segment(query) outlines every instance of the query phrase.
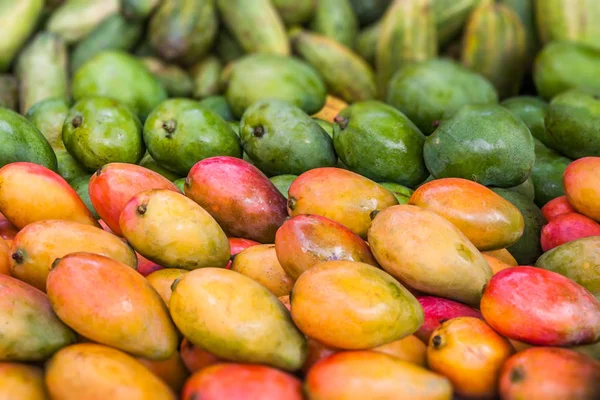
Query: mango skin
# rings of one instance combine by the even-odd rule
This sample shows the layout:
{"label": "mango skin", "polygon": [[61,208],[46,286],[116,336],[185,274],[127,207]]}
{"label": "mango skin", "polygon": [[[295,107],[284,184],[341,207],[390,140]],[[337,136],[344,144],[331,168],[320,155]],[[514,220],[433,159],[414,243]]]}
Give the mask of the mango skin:
{"label": "mango skin", "polygon": [[117,237],[99,228],[71,221],[51,220],[43,220],[28,225],[17,234],[11,246],[11,275],[43,291],[46,291],[46,280],[49,272],[52,268],[52,264],[56,259],[75,252],[87,252],[101,255],[112,258],[136,269],[137,265],[137,259],[135,253],[131,247]]}
{"label": "mango skin", "polygon": [[498,334],[481,319],[470,317],[459,317],[447,321],[440,325],[432,334],[427,352],[428,365],[430,369],[447,377],[451,381],[456,394],[468,398],[496,399],[500,371],[505,361],[513,354],[514,350],[509,341]]}
{"label": "mango skin", "polygon": [[214,364],[221,362],[219,358],[207,351],[195,345],[185,338],[181,341],[180,350],[181,358],[187,369],[192,374]]}
{"label": "mango skin", "polygon": [[469,180],[458,178],[446,178],[432,181],[420,186],[413,194],[408,203],[434,212],[450,221],[481,251],[502,249],[516,242],[522,235],[524,228],[524,220],[518,209],[511,203],[484,186]]}
{"label": "mango skin", "polygon": [[[306,357],[306,340],[294,325],[290,316],[283,304],[266,288],[248,277],[231,270],[214,268],[205,268],[192,271],[174,284],[170,304],[170,310],[173,321],[185,337],[194,344],[209,351],[218,357],[234,361],[249,363],[259,363],[290,371],[300,369]],[[234,291],[236,296],[230,296]],[[238,329],[243,325],[245,329]]]}
{"label": "mango skin", "polygon": [[[418,290],[434,295],[444,297],[463,302],[470,305],[478,306],[481,296],[481,291],[492,275],[491,269],[481,254],[460,230],[447,220],[431,211],[410,205],[399,205],[382,211],[375,216],[368,235],[371,251],[383,269],[401,281]],[[429,237],[437,237],[435,243],[430,242]]]}
{"label": "mango skin", "polygon": [[415,365],[378,352],[370,351],[357,351],[353,352],[342,352],[331,356],[317,363],[308,373],[305,383],[305,390],[309,400],[350,400],[359,398],[364,399],[383,399],[404,398],[414,400],[452,400],[452,387],[447,378]]}
{"label": "mango skin", "polygon": [[[189,171],[185,186],[185,194],[210,213],[229,236],[243,238],[265,243],[273,243],[276,231],[283,223],[287,215],[285,199],[277,189],[258,168],[247,162],[233,157],[213,157],[199,162]],[[247,201],[252,198],[252,202]]]}
{"label": "mango skin", "polygon": [[187,270],[175,268],[164,268],[155,271],[146,276],[148,283],[153,287],[163,300],[168,308],[172,291],[171,287],[174,281],[184,276],[189,271]]}
{"label": "mango skin", "polygon": [[356,173],[338,168],[318,168],[306,172],[298,177],[290,186],[288,201],[288,214],[293,217],[300,214],[316,214],[330,219],[345,226],[360,237],[365,238],[371,222],[371,213],[376,210],[380,211],[390,206],[397,205],[398,201],[393,194],[386,189],[372,181]]}
{"label": "mango skin", "polygon": [[494,275],[502,270],[513,267],[512,265],[504,263],[504,262],[497,258],[492,256],[490,256],[484,253],[482,253],[484,257],[490,266],[491,269]]}
{"label": "mango skin", "polygon": [[519,265],[517,261],[511,254],[508,250],[504,249],[499,249],[501,250],[498,250],[482,252],[483,255],[494,257],[506,264],[513,266],[515,266]]}
{"label": "mango skin", "polygon": [[251,278],[269,289],[275,296],[279,297],[289,295],[294,285],[294,281],[284,270],[278,260],[274,245],[269,244],[265,245],[260,245],[252,246],[242,251],[235,256],[231,265],[231,270],[238,272]]}
{"label": "mango skin", "polygon": [[230,249],[226,235],[210,214],[197,204],[182,194],[163,189],[154,189],[137,194],[124,207],[120,217],[119,224],[124,237],[140,254],[164,267],[173,268],[193,269],[207,267],[224,267],[230,259]]}
{"label": "mango skin", "polygon": [[583,238],[593,236],[600,236],[600,224],[588,217],[577,213],[569,213],[559,215],[542,228],[541,243],[543,251],[547,252],[558,246]]}
{"label": "mango skin", "polygon": [[536,159],[531,174],[531,178],[534,184],[535,196],[535,202],[539,207],[543,207],[548,202],[560,196],[564,196],[565,192],[563,184],[563,175],[566,169],[572,161],[572,160],[545,146],[539,140],[535,140],[535,151]]}
{"label": "mango skin", "polygon": [[538,139],[540,141],[546,146],[551,146],[550,139],[547,134],[544,119],[546,113],[548,109],[548,103],[538,97],[526,96],[520,96],[507,99],[502,102],[501,105],[508,109],[516,116],[522,120],[526,124],[534,138]]}
{"label": "mango skin", "polygon": [[496,331],[506,337],[531,344],[545,346],[568,346],[593,343],[600,339],[600,302],[586,289],[569,279],[557,273],[534,267],[514,267],[501,271],[494,275],[485,289],[481,302],[481,311],[487,323]]}
{"label": "mango skin", "polygon": [[593,219],[600,222],[600,180],[598,180],[600,168],[600,157],[586,157],[573,162],[567,167],[563,176],[563,183],[568,201],[576,211]]}
{"label": "mango skin", "polygon": [[271,182],[286,199],[287,200],[289,188],[293,182],[297,177],[297,175],[287,174],[282,175],[277,175],[270,178],[269,179]]}
{"label": "mango skin", "polygon": [[361,262],[377,267],[377,263],[365,241],[345,227],[327,218],[316,215],[307,215],[301,214],[286,221],[277,232],[275,239],[275,248],[279,262],[290,277],[295,280],[304,272],[313,266],[325,261],[341,260]]}
{"label": "mango skin", "polygon": [[545,218],[548,222],[557,217],[564,214],[577,213],[575,209],[571,205],[567,199],[568,198],[564,195],[555,198],[544,205],[541,210]]}
{"label": "mango skin", "polygon": [[420,303],[423,309],[424,315],[424,322],[415,334],[419,339],[428,344],[432,334],[440,325],[444,321],[460,317],[472,317],[482,319],[481,312],[464,304],[440,297],[428,296],[418,296],[417,299]]}
{"label": "mango skin", "polygon": [[179,393],[183,387],[187,378],[188,378],[189,374],[180,356],[179,352],[175,352],[171,358],[163,361],[158,361],[141,358],[136,359],[155,375],[158,377],[172,389],[175,393]]}
{"label": "mango skin", "polygon": [[44,361],[54,354],[57,350],[76,342],[76,334],[58,318],[52,309],[47,296],[42,292],[23,282],[9,276],[0,274],[0,318],[2,329],[2,340],[0,344],[0,361]]}
{"label": "mango skin", "polygon": [[116,349],[92,343],[81,343],[66,348],[57,353],[50,361],[47,366],[45,381],[51,398],[64,400],[91,399],[138,400],[154,399],[159,400],[177,400],[170,388],[144,366],[134,358]]}
{"label": "mango skin", "polygon": [[[317,264],[302,274],[296,282],[291,296],[291,314],[295,324],[306,335],[326,345],[342,349],[367,349],[385,344],[412,334],[423,324],[423,312],[421,306],[411,293],[389,275],[377,268],[367,264],[350,261],[328,261]],[[318,313],[313,312],[318,309]]]}
{"label": "mango skin", "polygon": [[404,361],[410,362],[414,364],[425,368],[427,363],[426,357],[427,351],[427,346],[418,338],[414,335],[410,335],[401,339],[376,347],[370,350],[389,355]]}
{"label": "mango skin", "polygon": [[537,399],[556,400],[569,399],[588,400],[597,399],[600,395],[600,363],[587,356],[567,349],[547,347],[545,348],[533,348],[522,351],[511,357],[505,364],[502,370],[499,389],[502,399],[512,400],[523,399]]}
{"label": "mango skin", "polygon": [[178,344],[177,333],[168,315],[167,309],[160,297],[144,277],[128,266],[118,261],[96,254],[79,252],[70,254],[56,261],[47,279],[47,292],[52,307],[60,318],[81,335],[93,341],[120,349],[134,355],[154,360],[164,360],[170,358],[177,348]]}
{"label": "mango skin", "polygon": [[11,261],[10,254],[10,248],[6,241],[0,237],[0,274],[6,275],[10,275],[10,265]]}
{"label": "mango skin", "polygon": [[7,400],[24,399],[31,400],[46,400],[48,399],[44,383],[44,374],[42,369],[37,367],[18,363],[6,363],[2,362],[0,365],[0,400]]}
{"label": "mango skin", "polygon": [[54,150],[64,149],[64,145],[62,141],[62,129],[64,121],[70,108],[69,104],[64,99],[58,98],[51,98],[35,103],[29,110],[25,116],[28,120],[34,124],[47,140]]}
{"label": "mango skin", "polygon": [[349,48],[353,48],[358,29],[358,18],[352,7],[350,0],[322,0],[315,3],[315,10],[309,25],[311,31],[332,39]]}
{"label": "mango skin", "polygon": [[0,47],[0,72],[4,72],[8,70],[14,58],[32,32],[35,30],[38,21],[42,14],[45,2],[42,0],[27,0],[14,3],[12,2],[3,3],[0,12],[3,15],[2,20],[2,29],[1,34],[4,38]]}
{"label": "mango skin", "polygon": [[55,219],[73,221],[88,225],[99,227],[98,223],[77,194],[64,179],[54,172],[40,165],[24,162],[18,162],[7,165],[0,169],[0,212],[19,229],[31,223],[47,219]]}
{"label": "mango skin", "polygon": [[89,184],[89,194],[92,205],[103,220],[115,234],[121,235],[121,230],[119,226],[119,218],[122,211],[128,201],[135,195],[141,192],[152,189],[166,189],[179,192],[178,188],[171,182],[159,174],[146,168],[132,164],[118,163],[112,163],[104,166],[94,173],[90,179]]}

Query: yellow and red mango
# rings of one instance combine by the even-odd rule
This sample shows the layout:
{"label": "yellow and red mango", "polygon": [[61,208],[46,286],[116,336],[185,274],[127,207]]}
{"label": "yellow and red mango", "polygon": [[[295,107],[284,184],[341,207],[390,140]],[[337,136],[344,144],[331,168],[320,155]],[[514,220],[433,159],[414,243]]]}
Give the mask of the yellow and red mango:
{"label": "yellow and red mango", "polygon": [[394,195],[382,186],[358,174],[347,170],[336,168],[316,168],[302,174],[294,180],[289,189],[288,204],[288,211],[290,216],[296,216],[302,214],[313,214],[323,216],[344,226],[362,238],[366,238],[368,229],[371,224],[371,214],[375,211],[380,211],[390,206],[397,205],[398,201]]}
{"label": "yellow and red mango", "polygon": [[265,243],[273,243],[277,229],[281,226],[287,216],[286,205],[286,199],[260,170],[246,161],[232,157],[220,156],[205,159],[195,164],[189,172],[184,188],[185,194],[200,205],[213,216],[229,236],[243,238]]}
{"label": "yellow and red mango", "polygon": [[408,203],[434,212],[450,221],[481,251],[502,249],[516,242],[523,235],[524,225],[524,218],[518,209],[511,203],[481,184],[469,180],[458,178],[444,178],[431,181],[419,187],[412,195]]}
{"label": "yellow and red mango", "polygon": [[[260,243],[252,240],[240,238],[228,238],[230,246],[230,253],[232,257],[247,248],[252,246],[259,245]],[[230,269],[231,267],[232,261],[230,260],[225,268]]]}
{"label": "yellow and red mango", "polygon": [[47,296],[37,289],[23,282],[9,276],[0,274],[0,338],[0,361],[44,361],[59,349],[76,341],[76,334],[59,319],[52,309]]}
{"label": "yellow and red mango", "polygon": [[592,219],[577,213],[566,213],[555,217],[542,228],[541,237],[541,242],[542,250],[546,252],[556,247],[569,242],[579,239],[592,236],[600,236],[600,224]]}
{"label": "yellow and red mango", "polygon": [[534,267],[514,267],[499,272],[492,277],[483,294],[480,307],[483,317],[492,328],[505,337],[536,345],[549,346],[569,346],[592,343],[600,340],[600,302],[586,289],[573,281],[557,273]]}
{"label": "yellow and red mango", "polygon": [[401,281],[422,292],[459,301],[474,306],[479,304],[483,288],[493,274],[490,267],[480,252],[456,226],[438,214],[412,205],[398,205],[379,212],[375,217],[369,230],[368,241],[373,254],[383,269]]}
{"label": "yellow and red mango", "polygon": [[27,162],[15,162],[0,168],[0,212],[15,226],[20,229],[33,222],[49,219],[67,220],[98,227],[98,223],[76,192],[60,175],[40,165]]}
{"label": "yellow and red mango", "polygon": [[53,309],[61,319],[78,333],[95,342],[111,346],[137,356],[155,360],[166,360],[177,350],[178,342],[177,332],[170,319],[164,302],[144,277],[128,266],[118,261],[100,255],[88,253],[72,253],[57,261],[50,272],[47,281],[47,294]]}
{"label": "yellow and red mango", "polygon": [[136,253],[138,265],[137,270],[141,275],[146,277],[152,273],[165,268],[163,267],[150,260],[149,260],[137,252]]}
{"label": "yellow and red mango", "polygon": [[308,348],[306,361],[302,367],[302,372],[306,375],[313,365],[314,365],[321,360],[330,356],[338,352],[343,351],[326,345],[321,343],[314,339],[308,338]]}
{"label": "yellow and red mango", "polygon": [[264,364],[291,371],[300,369],[306,357],[306,339],[294,325],[288,312],[278,298],[262,285],[248,277],[237,272],[221,268],[205,268],[191,271],[173,284],[173,291],[170,302],[170,312],[173,320],[183,335],[194,344],[222,358],[239,362]]}
{"label": "yellow and red mango", "polygon": [[168,308],[170,299],[172,292],[171,287],[174,281],[180,278],[189,271],[188,270],[173,268],[165,268],[156,271],[148,275],[146,278],[148,282],[153,287],[163,300]]}
{"label": "yellow and red mango", "polygon": [[484,257],[488,263],[494,275],[500,271],[509,268],[513,267],[514,266],[505,263],[499,259],[495,257],[487,255],[488,254],[483,254]]}
{"label": "yellow and red mango", "polygon": [[431,296],[419,296],[417,299],[423,308],[424,314],[424,322],[415,335],[427,345],[432,333],[442,323],[447,320],[459,317],[468,317],[483,318],[480,312],[464,304],[443,298]]}
{"label": "yellow and red mango", "polygon": [[150,360],[142,358],[138,358],[138,361],[148,368],[153,374],[159,378],[170,387],[172,388],[175,393],[179,393],[183,387],[183,386],[189,375],[188,371],[182,360],[179,352],[175,352],[171,358],[163,361]]}
{"label": "yellow and red mango", "polygon": [[180,354],[183,362],[189,372],[194,373],[202,369],[220,362],[220,359],[211,353],[193,344],[185,338],[184,338],[180,346]]}
{"label": "yellow and red mango", "polygon": [[132,248],[118,237],[99,228],[71,221],[57,220],[45,220],[29,224],[18,233],[11,246],[11,275],[41,290],[46,292],[46,280],[53,263],[56,259],[75,252],[85,252],[103,255],[119,261],[134,269],[137,265],[137,258]]}
{"label": "yellow and red mango", "polygon": [[6,240],[13,240],[17,233],[18,233],[18,229],[2,214],[0,212],[0,238],[2,238]]}
{"label": "yellow and red mango", "polygon": [[426,367],[427,346],[418,338],[414,334],[406,337],[372,349],[371,350],[389,355],[404,361],[410,362],[419,366]]}
{"label": "yellow and red mango", "polygon": [[399,399],[422,400],[452,400],[452,387],[447,378],[410,363],[379,352],[369,351],[355,351],[353,352],[340,352],[324,359],[313,366],[307,375],[305,383],[305,391],[309,400],[345,400],[368,399]]}
{"label": "yellow and red mango", "polygon": [[568,201],[567,197],[563,195],[552,200],[545,204],[541,209],[544,216],[547,221],[550,221],[554,218],[562,214],[577,212],[571,205]]}
{"label": "yellow and red mango", "polygon": [[10,249],[8,245],[4,239],[0,238],[0,274],[10,275]]}
{"label": "yellow and red mango", "polygon": [[101,345],[89,343],[82,343],[67,347],[56,353],[46,366],[46,373],[45,382],[51,398],[58,400],[105,399],[116,400],[175,400],[176,396],[164,382],[133,357],[113,348]]}
{"label": "yellow and red mango", "polygon": [[194,374],[186,383],[181,396],[181,400],[213,400],[234,399],[257,400],[263,399],[292,400],[303,400],[303,396],[301,383],[299,379],[284,372],[266,366],[229,363],[222,363],[202,370]]}
{"label": "yellow and red mango", "polygon": [[519,264],[516,260],[512,255],[507,249],[499,249],[501,250],[486,251],[481,253],[484,255],[490,256],[495,258],[501,261],[506,264],[513,266],[517,266]]}
{"label": "yellow and red mango", "polygon": [[160,174],[138,165],[122,163],[111,163],[104,166],[94,173],[90,179],[89,184],[89,194],[91,202],[98,214],[111,230],[121,236],[121,230],[119,226],[119,218],[122,211],[127,203],[132,197],[141,192],[153,189],[165,189],[180,193],[176,185]]}
{"label": "yellow and red mango", "polygon": [[329,346],[344,349],[368,349],[400,339],[415,332],[423,322],[423,310],[414,296],[391,276],[380,269],[364,263],[348,261],[329,261],[315,265],[300,276],[296,282],[291,297],[291,315],[296,325],[304,334]]}
{"label": "yellow and red mango", "polygon": [[207,267],[225,267],[230,258],[230,251],[228,239],[221,228],[209,213],[193,201],[181,194],[170,190],[158,189],[139,193],[130,199],[123,209],[120,218],[120,227],[123,235],[127,240],[140,254],[164,267],[171,268],[193,269]]}
{"label": "yellow and red mango", "polygon": [[566,169],[563,176],[563,183],[567,199],[576,211],[593,219],[600,222],[600,157],[585,157],[572,162]]}
{"label": "yellow and red mango", "polygon": [[44,384],[44,374],[41,368],[19,363],[10,363],[0,362],[0,400],[48,400]]}
{"label": "yellow and red mango", "polygon": [[275,296],[279,297],[289,295],[294,285],[294,281],[283,269],[277,257],[275,249],[275,245],[269,244],[252,246],[242,251],[235,256],[231,266],[231,270],[238,272],[251,278],[269,289]]}
{"label": "yellow and red mango", "polygon": [[595,400],[600,398],[600,362],[582,354],[562,348],[544,347],[538,347],[525,350],[514,355],[507,361],[502,369],[499,391],[502,400],[538,399],[549,400]]}
{"label": "yellow and red mango", "polygon": [[495,399],[497,395],[497,389],[501,369],[506,360],[513,354],[514,350],[508,340],[499,335],[481,319],[470,317],[458,317],[447,321],[440,325],[432,334],[427,351],[427,362],[430,369],[447,377],[451,382],[457,395],[467,398],[486,399]]}
{"label": "yellow and red mango", "polygon": [[286,221],[277,232],[275,240],[275,247],[279,261],[284,270],[295,280],[305,271],[318,263],[326,261],[339,260],[356,261],[378,266],[366,242],[347,228],[327,218],[316,215],[298,215]]}

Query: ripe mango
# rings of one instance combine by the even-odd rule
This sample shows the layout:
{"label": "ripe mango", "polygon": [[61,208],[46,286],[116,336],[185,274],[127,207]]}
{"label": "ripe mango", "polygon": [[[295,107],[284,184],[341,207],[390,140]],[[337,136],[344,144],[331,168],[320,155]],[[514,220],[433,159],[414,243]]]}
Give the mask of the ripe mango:
{"label": "ripe mango", "polygon": [[[251,240],[239,238],[228,238],[230,246],[230,253],[232,257],[237,254],[249,247],[255,246],[261,244]],[[227,269],[231,269],[232,260],[231,262],[231,258],[226,267]]]}
{"label": "ripe mango", "polygon": [[568,213],[576,213],[576,211],[571,205],[568,201],[566,196],[564,195],[555,198],[544,205],[541,210],[545,218],[548,222],[560,215]]}
{"label": "ripe mango", "polygon": [[500,271],[512,267],[512,265],[507,264],[495,257],[487,255],[488,254],[482,254],[488,263],[494,275]]}
{"label": "ripe mango", "polygon": [[346,102],[336,97],[329,95],[327,95],[325,104],[317,113],[312,115],[313,118],[319,119],[328,122],[332,124],[334,122],[334,118],[339,114],[339,112],[348,106]]}
{"label": "ripe mango", "polygon": [[180,346],[180,351],[181,357],[187,369],[190,373],[194,373],[204,368],[220,362],[220,359],[211,353],[193,344],[185,338],[184,338]]}
{"label": "ripe mango", "polygon": [[179,352],[175,352],[171,358],[162,361],[150,360],[142,358],[138,358],[138,361],[148,368],[153,374],[159,378],[170,387],[172,388],[175,393],[179,393],[183,387],[184,384],[189,375],[180,355]]}
{"label": "ripe mango", "polygon": [[88,225],[99,227],[98,223],[93,217],[83,202],[67,182],[56,173],[42,166],[26,162],[16,162],[5,166],[0,169],[0,212],[13,224],[20,229],[33,222],[49,219],[65,220],[77,222]]}
{"label": "ripe mango", "polygon": [[585,157],[572,162],[565,171],[563,177],[563,182],[567,199],[576,211],[600,222],[600,157]]}
{"label": "ripe mango", "polygon": [[600,224],[590,218],[577,213],[566,213],[556,217],[542,228],[540,241],[541,241],[542,250],[546,252],[564,244],[579,239],[592,236],[600,236]]}
{"label": "ripe mango", "polygon": [[0,213],[0,237],[6,240],[8,240],[12,241],[18,232],[18,230],[4,215]]}
{"label": "ripe mango", "polygon": [[589,291],[573,281],[556,273],[533,267],[514,267],[499,272],[491,279],[484,292],[480,308],[487,323],[499,333],[508,338],[536,345],[549,346],[569,346],[593,343],[600,340],[600,303]]}
{"label": "ripe mango", "polygon": [[379,211],[399,203],[391,192],[372,181],[353,172],[337,168],[318,168],[306,172],[297,178],[290,187],[288,201],[288,211],[291,217],[301,214],[315,214],[328,218],[345,226],[360,237],[365,238],[371,222],[371,214],[375,211]]}
{"label": "ripe mango", "polygon": [[367,349],[385,344],[412,334],[422,325],[424,317],[421,306],[412,294],[391,276],[377,268],[364,263],[349,261],[330,261],[317,264],[302,274],[295,283],[291,297],[291,315],[297,327],[306,335],[326,345],[342,349]]}
{"label": "ripe mango", "polygon": [[410,335],[401,339],[376,347],[370,350],[389,355],[404,361],[410,362],[418,366],[426,367],[427,347],[421,340],[414,335]]}
{"label": "ripe mango", "polygon": [[45,382],[52,399],[68,400],[95,399],[128,400],[175,400],[176,396],[167,385],[134,358],[116,349],[92,343],[82,343],[67,347],[58,352],[50,361],[46,367],[46,373]]}
{"label": "ripe mango", "polygon": [[288,312],[278,299],[268,289],[251,279],[235,271],[217,268],[205,268],[192,271],[174,283],[170,304],[170,311],[173,320],[183,335],[196,345],[211,352],[216,356],[234,361],[264,364],[291,371],[300,369],[306,357],[306,340],[294,325]]}
{"label": "ripe mango", "polygon": [[146,276],[148,283],[153,287],[163,300],[168,307],[172,291],[171,287],[174,281],[185,275],[189,271],[187,270],[175,268],[164,268],[153,272]]}
{"label": "ripe mango", "polygon": [[95,342],[108,345],[138,356],[156,360],[167,360],[176,351],[178,343],[177,333],[168,315],[167,309],[160,297],[144,277],[123,263],[100,255],[88,253],[72,253],[55,262],[47,281],[47,293],[52,307],[60,318],[81,335]]}
{"label": "ripe mango", "polygon": [[447,320],[459,317],[466,317],[483,318],[480,312],[466,305],[445,298],[430,296],[420,296],[416,298],[420,303],[423,309],[424,315],[424,322],[415,335],[425,343],[428,344],[432,333],[441,324]]}
{"label": "ripe mango", "polygon": [[44,374],[41,368],[24,364],[16,363],[6,363],[2,362],[0,365],[0,400],[46,400],[48,399],[44,383]]}
{"label": "ripe mango", "polygon": [[519,264],[516,260],[507,249],[498,249],[500,250],[486,251],[481,254],[493,257],[494,257],[503,262],[509,265],[513,266],[517,266]]}
{"label": "ripe mango", "polygon": [[0,274],[10,275],[10,265],[11,261],[10,256],[10,248],[4,239],[0,238]]}
{"label": "ripe mango", "polygon": [[[434,295],[448,298],[477,306],[481,297],[481,291],[492,275],[491,269],[481,254],[462,232],[449,221],[433,212],[410,205],[399,205],[383,210],[375,216],[368,235],[371,251],[383,269],[401,281],[418,290]],[[431,241],[432,236],[436,238],[435,242]]]}
{"label": "ripe mango", "polygon": [[46,280],[53,263],[56,259],[75,252],[85,252],[103,255],[121,262],[135,269],[137,265],[136,254],[128,244],[116,236],[99,228],[71,221],[53,220],[45,220],[29,224],[19,232],[15,238],[11,247],[11,275],[41,290],[46,292]]}
{"label": "ripe mango", "polygon": [[0,335],[2,339],[0,343],[0,361],[44,361],[59,349],[76,341],[75,333],[58,318],[52,309],[47,296],[42,292],[23,282],[9,276],[0,274]]}

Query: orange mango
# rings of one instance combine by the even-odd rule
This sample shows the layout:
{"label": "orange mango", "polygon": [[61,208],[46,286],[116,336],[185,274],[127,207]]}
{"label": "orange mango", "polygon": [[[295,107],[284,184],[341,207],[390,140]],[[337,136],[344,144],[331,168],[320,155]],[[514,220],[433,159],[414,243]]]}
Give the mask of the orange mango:
{"label": "orange mango", "polygon": [[14,239],[14,238],[18,232],[18,230],[4,215],[0,213],[0,238],[2,238],[6,240],[10,240]]}
{"label": "orange mango", "polygon": [[210,214],[197,204],[180,193],[163,189],[156,189],[139,193],[130,199],[123,209],[120,218],[120,227],[123,235],[127,240],[140,254],[164,267],[171,268],[193,269],[207,267],[225,267],[230,258],[230,249],[228,240],[224,232]]}
{"label": "orange mango", "polygon": [[427,346],[419,339],[415,335],[411,335],[404,338],[373,348],[372,351],[380,352],[394,357],[404,361],[410,362],[419,366],[426,367]]}
{"label": "orange mango", "polygon": [[75,252],[85,252],[103,255],[119,261],[136,270],[137,258],[132,248],[118,237],[99,228],[71,221],[57,220],[45,220],[29,224],[18,233],[11,246],[11,262],[10,266],[12,276],[24,281],[41,290],[46,292],[46,280],[53,263],[56,259]]}
{"label": "orange mango", "polygon": [[308,338],[307,345],[308,343],[308,348],[306,361],[302,367],[302,373],[307,374],[311,367],[321,360],[330,356],[342,350],[337,349],[326,345],[314,339]]}
{"label": "orange mango", "polygon": [[291,217],[302,214],[313,214],[323,216],[343,225],[362,238],[366,238],[367,232],[371,224],[371,216],[373,212],[382,210],[390,206],[397,205],[398,201],[394,195],[382,186],[358,174],[347,170],[336,168],[316,168],[302,174],[294,180],[289,189],[288,204],[288,212]]}
{"label": "orange mango", "polygon": [[180,352],[181,358],[187,369],[191,374],[209,366],[220,362],[220,359],[211,353],[193,344],[185,338],[184,338],[180,346]]}
{"label": "orange mango", "polygon": [[565,193],[569,203],[576,211],[597,221],[600,222],[600,157],[585,157],[572,162],[566,169],[563,176],[563,182]]}
{"label": "orange mango", "polygon": [[506,264],[513,266],[518,266],[518,262],[516,260],[512,255],[507,249],[500,249],[498,250],[488,251],[482,252],[482,254],[494,257],[499,260]]}
{"label": "orange mango", "polygon": [[[250,240],[239,238],[228,238],[230,246],[230,253],[232,257],[240,252],[245,249],[252,246],[258,245],[261,243]],[[231,258],[229,262],[226,267],[226,268],[230,269],[232,263]]]}
{"label": "orange mango", "polygon": [[284,270],[295,280],[305,271],[317,264],[324,261],[339,260],[355,261],[377,266],[377,263],[365,241],[344,226],[324,217],[316,215],[298,215],[285,222],[277,232],[275,240],[275,247],[279,261]]}
{"label": "orange mango", "polygon": [[0,212],[15,226],[20,229],[34,222],[49,219],[67,220],[98,227],[99,225],[74,189],[58,174],[40,165],[27,162],[15,162],[0,168]]}
{"label": "orange mango", "polygon": [[467,398],[484,399],[494,399],[497,395],[497,388],[501,369],[506,360],[513,354],[514,350],[509,342],[498,334],[481,319],[470,317],[459,317],[447,321],[440,325],[432,334],[427,351],[427,362],[431,370],[447,377],[451,382],[457,395]]}
{"label": "orange mango", "polygon": [[348,106],[346,102],[334,96],[327,95],[325,103],[321,110],[311,117],[316,118],[332,123],[334,122],[334,118],[339,114],[339,112]]}
{"label": "orange mango", "polygon": [[426,344],[428,343],[432,333],[442,323],[447,320],[458,317],[468,317],[483,318],[480,312],[464,304],[440,297],[428,296],[419,296],[417,298],[423,309],[425,318],[423,323],[415,335]]}
{"label": "orange mango", "polygon": [[291,309],[290,296],[288,295],[284,296],[280,296],[279,299],[282,303],[288,310],[289,312]]}
{"label": "orange mango", "polygon": [[46,367],[46,373],[45,382],[51,398],[63,400],[98,400],[102,399],[119,400],[176,400],[175,394],[165,383],[134,358],[118,350],[106,346],[89,343],[81,343],[64,348],[55,354]]}
{"label": "orange mango", "polygon": [[495,257],[487,255],[488,254],[483,254],[483,256],[488,263],[494,275],[499,272],[505,269],[513,267],[513,266],[505,263],[499,259]]}
{"label": "orange mango", "polygon": [[511,203],[481,184],[469,180],[458,178],[443,178],[428,182],[416,189],[410,198],[408,203],[434,212],[450,221],[481,251],[502,249],[516,242],[523,235],[524,225],[524,218],[518,209]]}
{"label": "orange mango", "polygon": [[148,368],[153,374],[159,378],[170,387],[172,388],[175,393],[179,393],[183,387],[184,384],[189,375],[189,374],[178,351],[170,358],[163,361],[150,360],[142,358],[138,358],[138,361]]}
{"label": "orange mango", "polygon": [[313,366],[306,376],[305,389],[309,400],[344,400],[367,399],[399,399],[422,400],[452,400],[452,387],[449,381],[444,377],[413,364],[382,353],[371,351],[357,351],[353,352],[340,352],[324,359]]}
{"label": "orange mango", "polygon": [[60,318],[78,333],[95,342],[108,345],[140,357],[156,360],[164,360],[170,358],[176,350],[178,345],[177,332],[169,317],[167,308],[161,298],[144,277],[128,266],[118,261],[100,255],[88,253],[72,253],[56,261],[47,279],[47,291],[52,307]]}
{"label": "orange mango", "polygon": [[179,189],[168,179],[157,173],[141,166],[132,164],[120,163],[111,163],[105,165],[93,174],[89,182],[89,194],[91,202],[98,214],[111,230],[118,235],[122,235],[119,225],[119,217],[125,205],[132,197],[141,192],[152,189],[165,189],[180,193]]}
{"label": "orange mango", "polygon": [[173,268],[165,268],[153,272],[146,277],[149,284],[153,287],[163,300],[168,308],[172,291],[171,287],[174,281],[182,277],[188,270]]}
{"label": "orange mango", "polygon": [[10,249],[8,245],[4,239],[0,238],[0,274],[10,275]]}
{"label": "orange mango", "polygon": [[237,254],[234,258],[231,266],[231,270],[238,272],[251,278],[269,289],[275,296],[279,297],[289,295],[294,284],[294,280],[284,271],[278,260],[274,245],[266,244],[268,245],[258,245],[250,247]]}
{"label": "orange mango", "polygon": [[478,305],[481,297],[482,289],[491,277],[492,272],[484,257],[460,230],[450,222],[436,213],[411,205],[398,205],[379,212],[375,217],[369,231],[368,239],[371,250],[383,269],[401,281],[422,292],[459,301],[474,306]]}
{"label": "orange mango", "polygon": [[47,400],[48,398],[44,384],[44,378],[43,369],[25,364],[15,363],[10,363],[0,362],[0,400]]}

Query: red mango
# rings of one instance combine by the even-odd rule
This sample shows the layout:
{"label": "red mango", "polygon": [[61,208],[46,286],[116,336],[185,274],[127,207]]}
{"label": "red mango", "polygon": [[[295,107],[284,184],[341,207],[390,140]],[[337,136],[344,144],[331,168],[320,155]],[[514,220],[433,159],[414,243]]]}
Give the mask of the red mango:
{"label": "red mango", "polygon": [[[237,254],[249,247],[255,246],[256,245],[260,245],[260,243],[252,240],[240,238],[228,238],[230,246],[230,253],[232,257]],[[231,259],[226,266],[226,269],[230,269],[232,263]]]}
{"label": "red mango", "polygon": [[554,218],[562,214],[577,212],[576,211],[569,202],[566,196],[560,196],[550,201],[543,206],[541,210],[546,220],[550,221]]}
{"label": "red mango", "polygon": [[13,240],[18,232],[18,230],[4,215],[0,213],[0,238],[8,240]]}
{"label": "red mango", "polygon": [[143,276],[145,277],[153,272],[165,268],[161,266],[146,258],[140,254],[136,252],[138,263],[137,271]]}
{"label": "red mango", "polygon": [[563,176],[563,183],[567,199],[576,211],[593,219],[600,222],[600,157],[584,157],[572,162],[566,169]]}
{"label": "red mango", "polygon": [[423,309],[424,315],[424,323],[414,335],[427,344],[433,331],[440,325],[447,320],[458,317],[470,317],[483,318],[480,312],[462,303],[440,297],[428,296],[420,296],[416,298],[420,303]]}
{"label": "red mango", "polygon": [[543,251],[545,252],[563,244],[569,242],[582,238],[592,236],[600,236],[600,225],[592,219],[577,213],[566,213],[554,217],[548,224],[543,227],[541,235],[541,243]]}

